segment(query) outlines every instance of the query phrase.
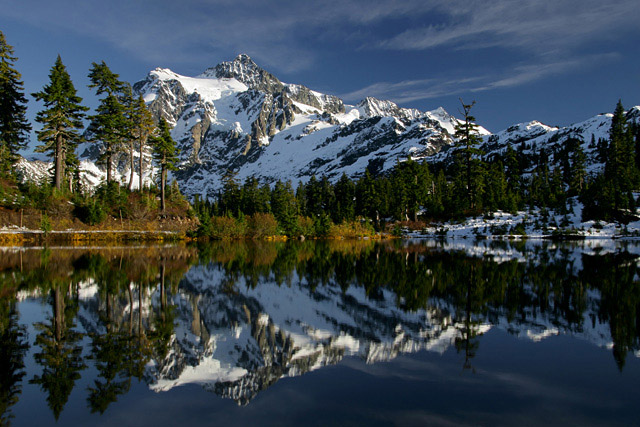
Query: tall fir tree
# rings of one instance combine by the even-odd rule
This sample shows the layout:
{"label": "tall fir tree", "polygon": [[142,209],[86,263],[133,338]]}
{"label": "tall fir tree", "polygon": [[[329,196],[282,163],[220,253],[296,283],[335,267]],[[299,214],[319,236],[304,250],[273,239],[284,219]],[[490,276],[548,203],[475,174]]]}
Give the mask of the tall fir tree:
{"label": "tall fir tree", "polygon": [[178,160],[176,144],[171,136],[170,127],[166,120],[163,117],[160,121],[158,128],[158,136],[152,137],[153,151],[153,157],[156,163],[160,167],[161,207],[162,211],[164,212],[166,208],[165,193],[168,171],[177,169],[176,164]]}
{"label": "tall fir tree", "polygon": [[353,220],[355,217],[355,204],[356,184],[344,173],[334,187],[335,201],[335,209],[332,210],[334,221],[339,222],[346,220]]}
{"label": "tall fir tree", "polygon": [[14,68],[14,64],[17,60],[12,46],[7,43],[4,35],[0,30],[0,174],[4,175],[11,174],[12,166],[19,158],[18,151],[27,146],[29,134],[31,127],[26,118],[27,100],[24,94],[23,84],[20,73]]}
{"label": "tall fir tree", "polygon": [[358,181],[356,185],[356,207],[357,213],[373,220],[378,224],[380,216],[381,201],[381,197],[378,193],[378,186],[376,185],[376,181],[367,167],[364,175]]}
{"label": "tall fir tree", "polygon": [[471,210],[476,209],[481,182],[481,169],[482,163],[479,157],[483,153],[477,147],[481,140],[477,130],[476,119],[470,114],[471,109],[475,104],[475,100],[470,104],[465,104],[461,98],[463,121],[458,123],[455,128],[455,136],[458,140],[456,145],[459,147],[459,156],[458,160],[461,164],[459,170],[462,175],[459,182],[466,187],[467,199],[467,205]]}
{"label": "tall fir tree", "polygon": [[587,176],[586,167],[586,155],[582,147],[581,141],[577,141],[577,143],[573,148],[570,158],[571,162],[571,171],[569,185],[569,191],[571,195],[581,195],[585,189]]}
{"label": "tall fir tree", "polygon": [[620,100],[618,101],[612,118],[611,127],[609,133],[609,141],[604,173],[607,180],[611,183],[613,194],[614,210],[625,209],[631,209],[634,205],[631,191],[636,180],[637,173],[635,167],[635,149],[631,132],[627,123],[625,111]]}
{"label": "tall fir tree", "polygon": [[[145,185],[143,179],[144,173],[144,155],[149,137],[155,128],[155,126],[152,115],[145,103],[141,94],[135,102],[133,106],[132,124],[133,126],[133,136],[136,138],[139,152],[139,189],[141,192]],[[133,161],[131,166],[133,171]]]}
{"label": "tall fir tree", "polygon": [[49,74],[49,84],[43,87],[42,91],[31,94],[35,99],[44,103],[45,109],[37,113],[35,120],[43,125],[42,130],[37,132],[38,140],[45,144],[36,147],[36,151],[50,153],[54,161],[54,185],[59,191],[65,182],[69,183],[71,191],[72,178],[68,175],[68,167],[73,168],[76,161],[75,150],[81,139],[80,131],[83,127],[84,112],[89,108],[80,105],[83,99],[76,95],[76,90],[59,54]]}
{"label": "tall fir tree", "polygon": [[242,205],[242,194],[240,186],[236,179],[237,172],[228,169],[222,179],[223,185],[220,201],[220,205],[221,211],[226,215],[237,217],[240,214]]}
{"label": "tall fir tree", "polygon": [[279,180],[275,184],[271,196],[270,204],[274,216],[287,236],[292,236],[298,232],[297,217],[299,213],[296,196],[290,181],[284,183]]}
{"label": "tall fir tree", "polygon": [[124,104],[126,85],[119,80],[119,75],[112,72],[104,61],[99,64],[93,63],[88,76],[91,81],[90,88],[96,89],[96,95],[106,95],[100,102],[95,115],[91,116],[91,123],[89,128],[95,142],[101,143],[101,155],[99,160],[105,164],[107,175],[107,183],[112,182],[112,175],[113,161],[116,154],[121,151],[123,142],[127,137],[130,127],[128,123]]}

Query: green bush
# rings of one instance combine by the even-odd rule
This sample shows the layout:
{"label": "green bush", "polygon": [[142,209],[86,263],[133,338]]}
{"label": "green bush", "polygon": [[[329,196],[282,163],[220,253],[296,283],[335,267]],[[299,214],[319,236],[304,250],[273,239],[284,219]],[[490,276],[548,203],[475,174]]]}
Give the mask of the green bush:
{"label": "green bush", "polygon": [[47,214],[43,212],[41,219],[40,225],[40,229],[45,233],[45,237],[52,229],[52,225],[50,220]]}
{"label": "green bush", "polygon": [[521,222],[512,227],[511,234],[514,235],[519,235],[526,236],[526,230],[524,224]]}
{"label": "green bush", "polygon": [[376,234],[375,230],[371,224],[367,220],[360,218],[353,221],[345,221],[337,225],[331,225],[328,235],[335,238],[352,238],[372,236]]}
{"label": "green bush", "polygon": [[330,234],[331,228],[333,224],[330,218],[326,213],[322,212],[321,214],[314,219],[314,231],[316,236],[327,236]]}
{"label": "green bush", "polygon": [[128,217],[129,213],[128,195],[129,193],[128,189],[121,187],[117,182],[111,181],[113,182],[101,184],[96,190],[93,198],[102,205],[102,209],[107,213],[115,217],[123,216],[121,217]]}
{"label": "green bush", "polygon": [[48,209],[53,199],[53,188],[48,182],[36,183],[30,181],[21,185],[20,189],[23,197],[16,198],[15,207],[19,209],[30,207],[41,210]]}
{"label": "green bush", "polygon": [[148,219],[154,216],[158,212],[159,203],[156,195],[145,191],[146,192],[133,192],[128,195],[127,200],[127,207],[124,211],[126,212],[126,218],[136,220]]}
{"label": "green bush", "polygon": [[75,216],[83,222],[89,225],[96,225],[101,223],[106,218],[107,214],[104,209],[101,201],[97,200],[80,200],[76,202],[76,206],[74,212]]}
{"label": "green bush", "polygon": [[211,219],[211,223],[208,232],[208,237],[215,239],[234,239],[246,237],[247,225],[244,220],[239,220],[228,216],[220,217],[216,216]]}
{"label": "green bush", "polygon": [[314,221],[312,218],[304,216],[298,216],[297,221],[297,227],[300,235],[307,236],[307,237],[316,235],[316,231]]}
{"label": "green bush", "polygon": [[278,234],[278,224],[274,216],[270,213],[255,213],[249,217],[247,223],[247,233],[249,237],[256,238],[262,238]]}

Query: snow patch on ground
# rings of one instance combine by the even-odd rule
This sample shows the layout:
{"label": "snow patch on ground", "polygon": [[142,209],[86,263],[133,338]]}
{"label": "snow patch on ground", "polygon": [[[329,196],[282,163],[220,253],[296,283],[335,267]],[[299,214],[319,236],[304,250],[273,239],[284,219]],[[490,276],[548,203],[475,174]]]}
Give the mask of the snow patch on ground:
{"label": "snow patch on ground", "polygon": [[467,218],[461,221],[449,221],[430,224],[422,230],[416,231],[405,230],[404,237],[423,238],[481,239],[488,238],[545,238],[567,236],[577,236],[581,238],[598,239],[640,238],[640,220],[624,224],[590,220],[583,222],[582,215],[583,206],[575,197],[569,200],[571,206],[565,214],[556,210],[544,210],[539,208],[511,213],[499,211],[489,215]]}

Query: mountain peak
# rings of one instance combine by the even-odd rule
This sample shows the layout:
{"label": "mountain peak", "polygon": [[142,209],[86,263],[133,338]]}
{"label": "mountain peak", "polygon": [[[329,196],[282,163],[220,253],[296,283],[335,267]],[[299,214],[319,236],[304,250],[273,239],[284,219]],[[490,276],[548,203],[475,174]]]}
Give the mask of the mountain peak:
{"label": "mountain peak", "polygon": [[247,54],[241,53],[232,61],[238,63],[251,64],[257,66],[253,60]]}
{"label": "mountain peak", "polygon": [[380,100],[376,98],[372,97],[366,97],[361,101],[357,104],[356,108],[360,111],[361,115],[366,117],[381,116],[388,116],[386,115],[396,116],[400,114],[400,110],[396,104],[391,101],[385,100]]}
{"label": "mountain peak", "polygon": [[270,93],[282,91],[284,87],[282,82],[270,73],[260,67],[246,54],[239,54],[234,60],[222,62],[214,67],[206,70],[199,77],[235,79],[243,83],[251,89]]}
{"label": "mountain peak", "polygon": [[404,120],[412,120],[423,115],[423,113],[416,109],[411,109],[401,108],[393,102],[388,100],[382,100],[372,97],[367,97],[358,103],[356,107],[359,111],[362,117],[373,117],[377,116],[382,117],[389,116]]}

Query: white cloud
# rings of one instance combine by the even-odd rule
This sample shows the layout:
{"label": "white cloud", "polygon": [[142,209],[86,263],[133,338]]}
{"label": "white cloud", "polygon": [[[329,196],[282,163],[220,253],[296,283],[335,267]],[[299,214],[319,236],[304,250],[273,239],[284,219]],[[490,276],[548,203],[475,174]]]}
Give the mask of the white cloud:
{"label": "white cloud", "polygon": [[612,53],[610,54],[591,55],[561,61],[531,64],[517,65],[500,74],[490,73],[468,77],[408,80],[399,82],[378,82],[348,93],[342,94],[341,97],[347,101],[356,102],[367,96],[372,96],[382,99],[387,99],[400,104],[414,101],[488,90],[513,87],[532,82],[554,75],[589,66],[604,61],[610,61],[619,58],[618,54]]}
{"label": "white cloud", "polygon": [[378,42],[377,46],[389,49],[412,50],[422,50],[445,46],[454,48],[509,47],[523,49],[538,53],[556,53],[569,50],[586,43],[614,38],[622,31],[637,29],[637,23],[640,18],[640,9],[636,1],[602,2],[598,0],[547,0],[525,1],[497,0],[489,2],[471,0],[463,3],[456,1],[446,2],[436,7],[446,18],[436,23],[418,28],[410,28],[399,34]]}

